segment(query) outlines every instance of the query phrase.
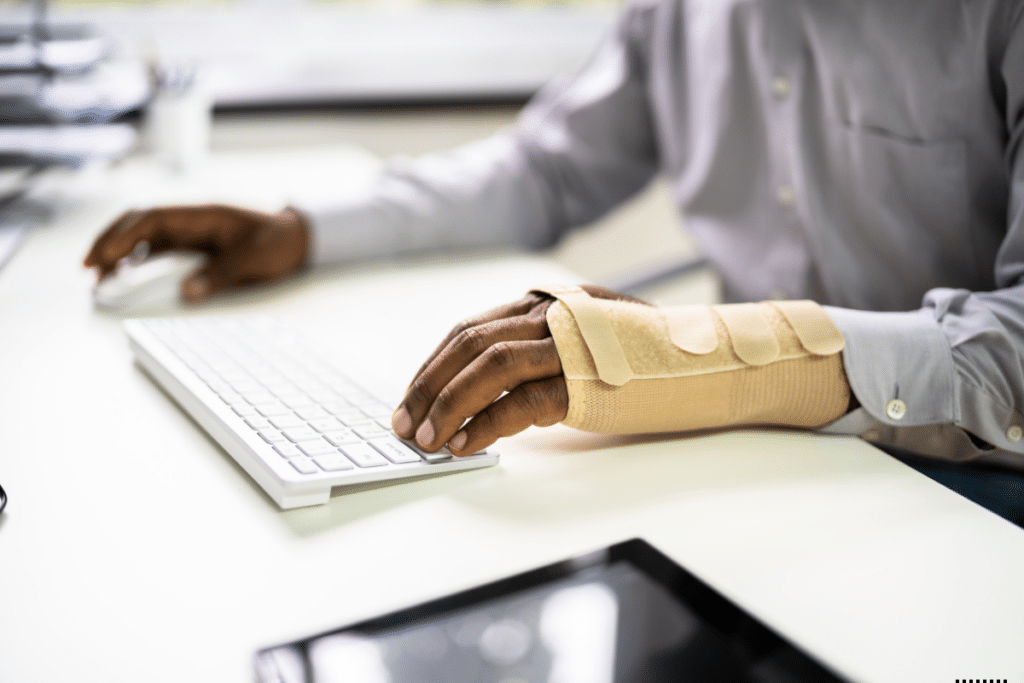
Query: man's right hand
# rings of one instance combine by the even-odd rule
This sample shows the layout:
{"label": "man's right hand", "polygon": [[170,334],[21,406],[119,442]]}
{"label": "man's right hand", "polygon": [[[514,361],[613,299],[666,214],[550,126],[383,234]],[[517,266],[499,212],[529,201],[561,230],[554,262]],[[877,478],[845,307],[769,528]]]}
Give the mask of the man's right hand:
{"label": "man's right hand", "polygon": [[200,302],[219,291],[241,285],[267,282],[279,279],[297,271],[307,261],[309,248],[309,231],[301,215],[290,207],[275,213],[266,213],[224,205],[200,205],[167,207],[129,211],[116,220],[98,237],[84,260],[85,267],[96,267],[100,280],[114,271],[119,260],[129,256],[142,241],[148,243],[150,254],[172,250],[202,251],[210,256],[206,265],[182,283],[181,297],[188,302]]}

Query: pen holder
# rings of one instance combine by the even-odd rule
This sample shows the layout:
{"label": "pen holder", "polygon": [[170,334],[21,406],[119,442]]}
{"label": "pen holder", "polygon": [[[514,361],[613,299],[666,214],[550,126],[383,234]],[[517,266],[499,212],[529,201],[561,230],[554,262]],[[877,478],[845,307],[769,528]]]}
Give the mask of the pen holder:
{"label": "pen holder", "polygon": [[209,151],[210,130],[212,121],[212,97],[200,73],[195,68],[167,68],[156,73],[154,79],[154,95],[146,110],[145,123],[147,141],[155,158],[181,174],[187,172],[204,163]]}

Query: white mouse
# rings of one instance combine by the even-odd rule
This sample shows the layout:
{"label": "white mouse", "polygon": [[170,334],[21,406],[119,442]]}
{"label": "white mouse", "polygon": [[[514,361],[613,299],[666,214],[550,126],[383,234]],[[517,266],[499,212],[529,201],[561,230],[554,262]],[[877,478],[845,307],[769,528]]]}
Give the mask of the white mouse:
{"label": "white mouse", "polygon": [[198,252],[169,251],[156,254],[143,260],[126,258],[119,262],[115,271],[97,283],[93,291],[93,299],[96,306],[104,309],[124,311],[138,309],[170,306],[179,301],[181,284],[184,278],[202,267],[208,258],[206,254]]}

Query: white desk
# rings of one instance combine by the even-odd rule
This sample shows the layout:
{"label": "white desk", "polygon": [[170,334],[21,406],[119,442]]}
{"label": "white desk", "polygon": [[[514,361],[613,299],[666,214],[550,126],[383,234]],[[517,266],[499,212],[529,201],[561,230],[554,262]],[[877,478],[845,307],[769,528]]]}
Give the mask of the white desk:
{"label": "white desk", "polygon": [[[642,536],[849,676],[861,681],[951,681],[985,677],[1024,681],[1024,532],[857,440],[782,432],[749,431],[680,438],[616,438],[588,435],[560,427],[528,431],[502,443],[499,467],[337,495],[324,507],[281,513],[222,451],[133,365],[117,320],[91,310],[88,276],[78,265],[94,234],[125,206],[158,198],[156,175],[132,164],[68,181],[52,194],[60,200],[56,224],[35,233],[0,274],[0,479],[11,499],[0,520],[0,681],[15,683],[66,681],[250,681],[250,655],[258,648],[495,579],[630,537]],[[189,314],[250,310],[347,321],[362,326],[347,351],[355,357],[391,360],[379,367],[400,382],[408,377],[452,322],[564,274],[541,259],[509,258],[443,264],[364,265],[358,269],[320,272],[259,294],[227,298]],[[291,173],[284,158],[275,159],[279,175]]]}

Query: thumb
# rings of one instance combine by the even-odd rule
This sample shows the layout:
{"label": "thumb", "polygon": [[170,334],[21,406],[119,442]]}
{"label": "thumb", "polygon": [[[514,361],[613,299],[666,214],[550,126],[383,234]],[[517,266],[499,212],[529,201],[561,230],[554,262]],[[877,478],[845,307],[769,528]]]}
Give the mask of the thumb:
{"label": "thumb", "polygon": [[181,298],[188,303],[199,303],[206,300],[219,291],[241,284],[240,269],[236,258],[222,256],[215,258],[211,258],[203,268],[183,279],[181,287]]}

